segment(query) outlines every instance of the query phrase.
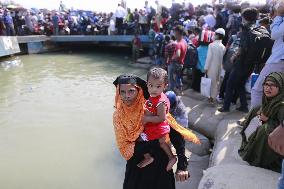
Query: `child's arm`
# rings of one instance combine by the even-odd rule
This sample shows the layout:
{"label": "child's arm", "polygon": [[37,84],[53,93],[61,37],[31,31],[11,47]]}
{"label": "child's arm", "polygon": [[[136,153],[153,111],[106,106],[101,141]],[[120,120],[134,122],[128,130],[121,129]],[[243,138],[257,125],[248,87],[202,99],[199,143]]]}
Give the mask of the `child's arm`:
{"label": "child's arm", "polygon": [[157,115],[153,116],[145,115],[144,118],[144,123],[150,123],[148,122],[155,123],[160,123],[166,120],[166,105],[164,103],[160,103],[157,108]]}

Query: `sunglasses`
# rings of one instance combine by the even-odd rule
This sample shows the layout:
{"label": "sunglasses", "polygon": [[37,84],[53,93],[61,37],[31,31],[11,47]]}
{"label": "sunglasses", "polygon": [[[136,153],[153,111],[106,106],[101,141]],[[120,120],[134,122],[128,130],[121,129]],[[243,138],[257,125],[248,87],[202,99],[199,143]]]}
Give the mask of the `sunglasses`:
{"label": "sunglasses", "polygon": [[273,83],[264,83],[263,86],[265,88],[270,88],[270,89],[274,88],[278,88],[278,85],[277,85]]}

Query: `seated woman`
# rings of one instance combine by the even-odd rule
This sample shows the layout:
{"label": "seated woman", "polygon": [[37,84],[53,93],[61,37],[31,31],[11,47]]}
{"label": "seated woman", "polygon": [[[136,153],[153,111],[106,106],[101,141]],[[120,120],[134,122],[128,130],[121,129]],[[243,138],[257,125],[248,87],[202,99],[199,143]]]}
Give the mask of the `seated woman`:
{"label": "seated woman", "polygon": [[[146,82],[138,77],[133,75],[120,75],[114,82],[116,89],[115,107],[116,109],[113,116],[114,128],[118,147],[121,154],[127,161],[123,189],[174,189],[175,187],[174,175],[172,170],[168,171],[166,169],[168,162],[168,158],[165,152],[160,147],[159,141],[157,140],[146,142],[136,142],[139,136],[143,130],[142,119],[144,115],[144,105],[149,96]],[[189,175],[187,169],[187,159],[185,155],[185,148],[183,136],[176,132],[172,134],[172,128],[170,131],[170,139],[176,149],[178,159],[176,177],[177,181],[184,181],[188,179]],[[151,153],[155,159],[153,163],[144,168],[140,168],[136,165],[143,159],[143,153]]]}
{"label": "seated woman", "polygon": [[170,112],[173,117],[174,117],[178,124],[182,125],[185,128],[189,127],[188,126],[188,111],[187,111],[185,106],[180,97],[177,97],[174,91],[167,91],[166,94],[170,102]]}
{"label": "seated woman", "polygon": [[272,170],[272,171],[281,172],[281,165],[283,157],[272,150],[268,144],[268,137],[271,132],[278,126],[279,126],[284,117],[284,73],[278,72],[273,72],[267,76],[263,84],[263,91],[264,93],[262,102],[262,106],[257,108],[252,109],[246,117],[245,121],[240,124],[244,127],[241,132],[243,138],[241,148],[239,149],[239,153],[243,160],[247,161],[250,165]]}

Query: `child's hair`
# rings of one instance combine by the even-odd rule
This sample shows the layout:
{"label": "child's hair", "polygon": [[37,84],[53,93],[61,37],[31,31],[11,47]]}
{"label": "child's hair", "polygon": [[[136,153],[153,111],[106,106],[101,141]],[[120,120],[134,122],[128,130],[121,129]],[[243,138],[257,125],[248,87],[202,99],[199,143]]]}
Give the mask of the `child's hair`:
{"label": "child's hair", "polygon": [[165,82],[163,83],[167,83],[168,79],[168,78],[166,70],[162,69],[163,68],[161,68],[155,67],[151,68],[147,74],[147,82],[151,76],[152,77],[155,79],[161,79]]}

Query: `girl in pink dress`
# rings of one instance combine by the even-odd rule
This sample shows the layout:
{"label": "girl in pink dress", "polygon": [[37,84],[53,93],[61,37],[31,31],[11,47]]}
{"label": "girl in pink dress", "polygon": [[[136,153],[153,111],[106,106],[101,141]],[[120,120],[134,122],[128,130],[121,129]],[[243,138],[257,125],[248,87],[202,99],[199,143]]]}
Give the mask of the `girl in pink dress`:
{"label": "girl in pink dress", "polygon": [[[160,147],[164,150],[168,157],[169,161],[166,169],[170,171],[176,162],[176,156],[174,156],[169,145],[166,141],[166,138],[170,131],[170,126],[166,120],[166,116],[169,112],[170,108],[170,103],[167,97],[163,92],[167,85],[167,73],[164,69],[160,68],[152,68],[147,75],[147,81],[148,91],[151,97],[146,101],[145,106],[145,114],[143,119],[144,129],[143,133],[141,135],[141,139],[144,141],[149,141],[158,139],[160,143]],[[145,167],[153,162],[154,158],[148,153],[144,154],[144,159],[138,165],[139,168]]]}

